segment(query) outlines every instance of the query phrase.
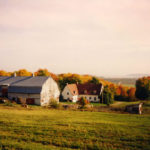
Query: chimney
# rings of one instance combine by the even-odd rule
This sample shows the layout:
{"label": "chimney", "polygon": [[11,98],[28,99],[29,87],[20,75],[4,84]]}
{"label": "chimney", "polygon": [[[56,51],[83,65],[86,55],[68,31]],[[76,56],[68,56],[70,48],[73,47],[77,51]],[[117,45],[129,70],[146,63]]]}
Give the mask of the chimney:
{"label": "chimney", "polygon": [[15,71],[13,76],[16,77],[17,75]]}

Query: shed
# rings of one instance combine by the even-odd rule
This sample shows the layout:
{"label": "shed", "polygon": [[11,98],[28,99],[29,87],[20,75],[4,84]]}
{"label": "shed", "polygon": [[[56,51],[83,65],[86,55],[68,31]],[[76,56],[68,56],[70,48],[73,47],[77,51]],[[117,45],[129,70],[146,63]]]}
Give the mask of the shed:
{"label": "shed", "polygon": [[141,114],[142,114],[142,107],[143,103],[138,103],[140,104],[135,104],[126,106],[125,111],[130,113]]}

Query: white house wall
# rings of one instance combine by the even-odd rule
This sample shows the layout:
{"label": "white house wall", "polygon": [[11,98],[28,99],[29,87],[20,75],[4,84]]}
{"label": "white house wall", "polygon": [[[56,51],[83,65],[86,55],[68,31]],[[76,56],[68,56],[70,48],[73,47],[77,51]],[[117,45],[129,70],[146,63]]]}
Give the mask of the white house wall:
{"label": "white house wall", "polygon": [[71,92],[70,91],[70,90],[66,85],[62,93],[63,99],[67,100],[71,100],[73,96]]}
{"label": "white house wall", "polygon": [[90,102],[99,102],[100,100],[98,97],[98,95],[79,95],[79,98],[84,97]]}
{"label": "white house wall", "polygon": [[63,99],[67,100],[71,100],[72,102],[76,102],[78,99],[78,95],[74,95],[71,93],[69,88],[67,87],[69,86],[66,86],[63,91],[62,93]]}
{"label": "white house wall", "polygon": [[72,97],[72,102],[77,102],[78,100],[78,95],[76,95]]}

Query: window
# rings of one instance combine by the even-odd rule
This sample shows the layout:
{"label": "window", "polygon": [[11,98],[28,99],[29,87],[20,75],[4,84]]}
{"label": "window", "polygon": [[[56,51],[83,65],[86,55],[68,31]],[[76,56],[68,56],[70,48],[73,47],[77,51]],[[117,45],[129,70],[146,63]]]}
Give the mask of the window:
{"label": "window", "polygon": [[97,91],[95,90],[93,92],[95,95]]}
{"label": "window", "polygon": [[84,94],[88,93],[87,92],[87,90],[84,90]]}
{"label": "window", "polygon": [[88,98],[91,100],[91,97]]}
{"label": "window", "polygon": [[67,92],[67,95],[69,95],[69,92]]}
{"label": "window", "polygon": [[74,94],[77,92],[73,91]]}
{"label": "window", "polygon": [[95,102],[97,99],[95,96],[94,98]]}

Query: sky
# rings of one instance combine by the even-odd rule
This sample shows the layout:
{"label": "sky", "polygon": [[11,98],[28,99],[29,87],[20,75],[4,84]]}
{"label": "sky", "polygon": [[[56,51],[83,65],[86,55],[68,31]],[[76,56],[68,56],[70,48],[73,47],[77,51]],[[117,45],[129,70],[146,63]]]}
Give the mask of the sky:
{"label": "sky", "polygon": [[35,71],[41,68],[47,68],[50,72],[57,73],[69,73],[90,74],[100,76],[119,76],[139,73],[146,74],[150,74],[150,0],[0,0],[0,51],[1,55],[0,64],[0,70],[12,71],[24,68],[30,71]]}

